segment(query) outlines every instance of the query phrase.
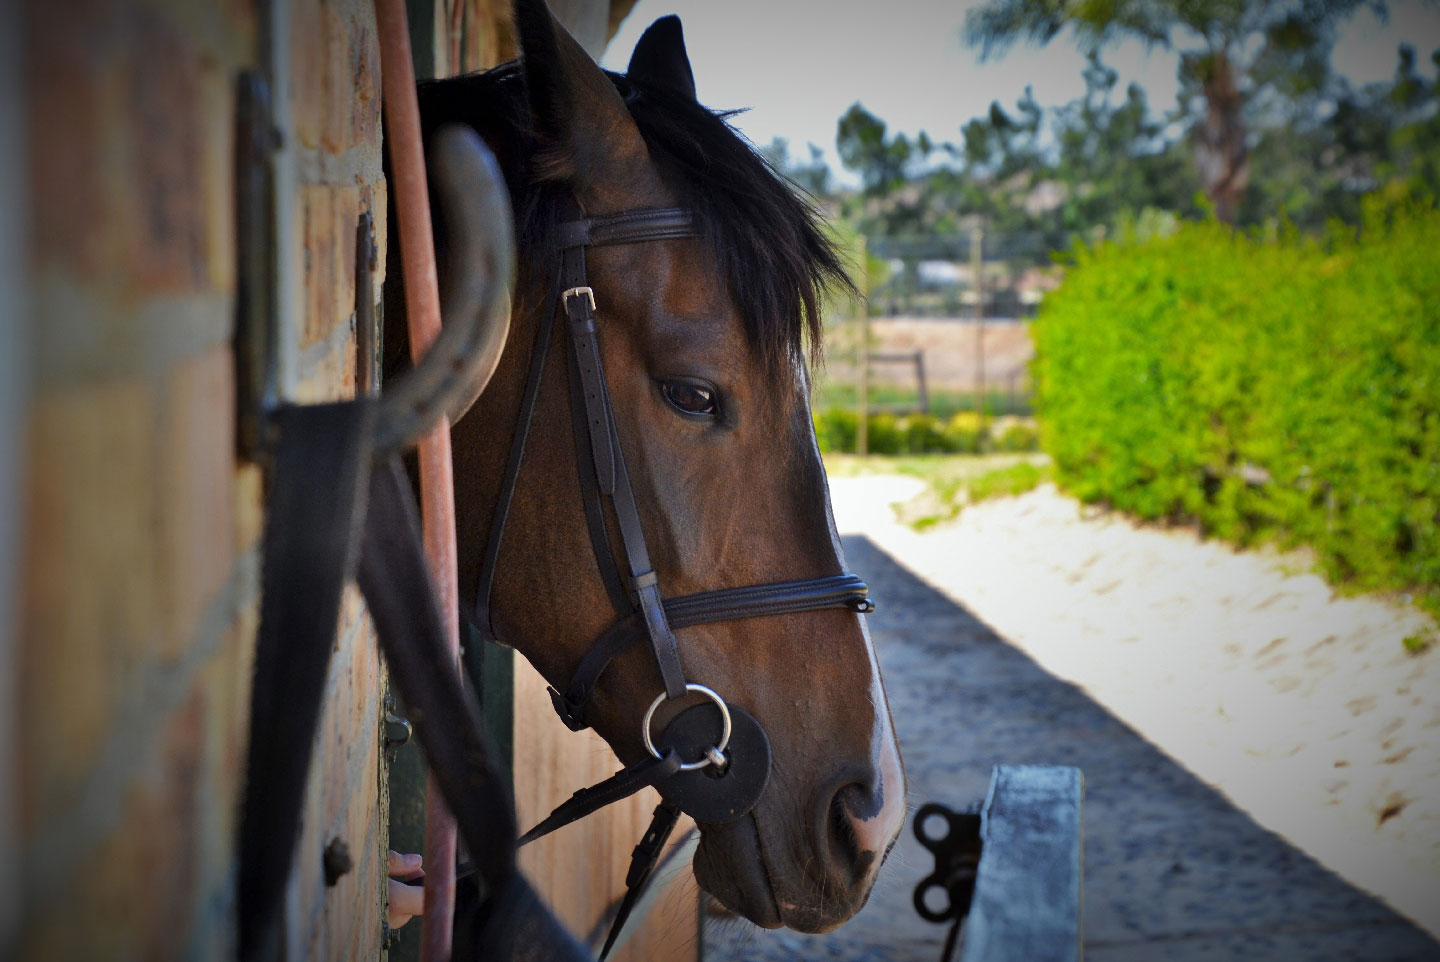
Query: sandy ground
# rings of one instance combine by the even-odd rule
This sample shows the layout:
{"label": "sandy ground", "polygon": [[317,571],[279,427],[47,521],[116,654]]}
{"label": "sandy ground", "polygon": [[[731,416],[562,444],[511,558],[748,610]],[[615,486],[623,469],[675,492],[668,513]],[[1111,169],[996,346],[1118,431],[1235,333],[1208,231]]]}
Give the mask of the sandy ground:
{"label": "sandy ground", "polygon": [[1432,934],[1440,935],[1440,651],[1409,655],[1401,639],[1435,625],[1413,608],[1377,598],[1337,598],[1318,577],[1304,573],[1303,557],[1236,551],[1186,532],[1140,528],[1117,516],[1088,512],[1049,485],[1023,496],[967,508],[957,520],[921,535],[896,522],[893,505],[920,494],[921,483],[911,478],[871,476],[831,481],[840,530],[862,534],[1058,677],[1070,681],[1257,821],[1350,882],[1376,895]]}

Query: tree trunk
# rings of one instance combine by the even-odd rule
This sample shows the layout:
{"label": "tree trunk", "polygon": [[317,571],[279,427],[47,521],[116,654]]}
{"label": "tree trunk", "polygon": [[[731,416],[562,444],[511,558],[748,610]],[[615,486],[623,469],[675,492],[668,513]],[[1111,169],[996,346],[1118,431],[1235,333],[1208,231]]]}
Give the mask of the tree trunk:
{"label": "tree trunk", "polygon": [[1202,87],[1207,106],[1205,119],[1196,129],[1195,159],[1202,185],[1220,220],[1232,224],[1248,182],[1249,171],[1245,124],[1243,118],[1244,96],[1236,86],[1232,66],[1225,51],[1216,51],[1203,66]]}

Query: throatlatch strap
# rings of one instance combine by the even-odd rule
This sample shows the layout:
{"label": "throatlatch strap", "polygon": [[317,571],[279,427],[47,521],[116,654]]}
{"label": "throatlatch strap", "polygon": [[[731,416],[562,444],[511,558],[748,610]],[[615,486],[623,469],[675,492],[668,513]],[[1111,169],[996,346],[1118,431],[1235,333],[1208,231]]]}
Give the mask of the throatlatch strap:
{"label": "throatlatch strap", "polygon": [[526,382],[512,435],[505,472],[488,531],[486,544],[480,567],[475,609],[470,620],[485,640],[496,640],[491,615],[490,604],[495,574],[507,520],[524,454],[553,333],[554,307],[547,307],[540,320],[532,347]]}

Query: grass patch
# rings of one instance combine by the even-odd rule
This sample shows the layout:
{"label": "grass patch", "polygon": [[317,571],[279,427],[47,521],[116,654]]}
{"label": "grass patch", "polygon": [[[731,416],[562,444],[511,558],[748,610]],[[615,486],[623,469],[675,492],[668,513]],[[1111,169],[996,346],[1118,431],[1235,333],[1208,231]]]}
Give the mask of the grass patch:
{"label": "grass patch", "polygon": [[1050,461],[1045,455],[999,453],[979,455],[924,455],[860,458],[854,455],[832,454],[825,457],[827,471],[831,477],[855,477],[868,475],[897,474],[915,477],[925,482],[927,488],[920,496],[899,507],[900,519],[920,532],[957,517],[965,506],[994,498],[1022,494],[1051,479]]}
{"label": "grass patch", "polygon": [[[929,413],[941,420],[951,418],[958,412],[976,410],[976,392],[931,387],[927,390]],[[872,384],[867,394],[873,411],[889,409],[918,410],[918,391],[912,386],[886,384]],[[857,385],[851,382],[823,379],[815,384],[812,397],[812,407],[818,410],[831,407],[857,408]],[[998,389],[986,391],[986,411],[991,415],[1008,415],[1029,416],[1033,409],[1031,397],[1028,392],[1012,394],[1007,391]]]}
{"label": "grass patch", "polygon": [[1402,643],[1406,651],[1412,655],[1422,654],[1434,646],[1436,637],[1433,633],[1426,631],[1409,635],[1402,639]]}

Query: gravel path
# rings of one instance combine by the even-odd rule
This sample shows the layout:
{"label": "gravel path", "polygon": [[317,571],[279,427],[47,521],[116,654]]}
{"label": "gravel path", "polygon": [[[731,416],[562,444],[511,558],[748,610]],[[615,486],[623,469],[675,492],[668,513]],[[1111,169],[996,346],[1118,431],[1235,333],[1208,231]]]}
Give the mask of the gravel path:
{"label": "gravel path", "polygon": [[[995,762],[1074,764],[1085,771],[1085,954],[1092,960],[1440,960],[1440,945],[1412,920],[1436,931],[1435,804],[1437,733],[1434,656],[1408,657],[1398,645],[1414,613],[1372,602],[1333,601],[1314,578],[1284,573],[1273,559],[1231,552],[1181,533],[1147,531],[1107,518],[1081,519],[1073,503],[1048,490],[967,510],[956,523],[922,536],[894,523],[889,504],[919,491],[914,480],[869,477],[831,482],[851,568],[866,577],[882,607],[870,618],[905,758],[913,807],[933,799],[958,807],[980,801]],[[907,828],[864,911],[839,931],[822,936],[763,931],[731,919],[708,923],[706,960],[938,960],[945,930],[922,922],[910,906],[911,891],[931,865]],[[1363,889],[1381,892],[1406,918]]]}

